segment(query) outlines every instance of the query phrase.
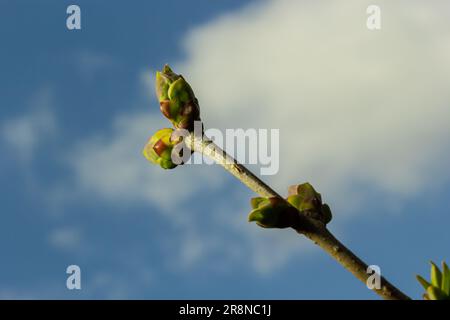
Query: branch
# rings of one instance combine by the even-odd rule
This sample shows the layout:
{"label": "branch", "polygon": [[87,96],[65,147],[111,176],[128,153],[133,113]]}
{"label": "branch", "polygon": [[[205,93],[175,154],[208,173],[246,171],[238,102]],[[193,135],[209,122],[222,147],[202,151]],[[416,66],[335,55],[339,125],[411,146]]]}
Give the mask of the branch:
{"label": "branch", "polygon": [[[368,265],[365,263],[333,236],[323,223],[306,215],[298,210],[294,222],[291,227],[300,234],[304,235],[320,247],[345,268],[366,285],[368,277],[370,276],[367,272]],[[283,199],[289,207],[291,205],[276,192],[256,176],[243,165],[239,163],[211,141],[211,140],[197,136],[191,133],[185,140],[186,145],[192,149],[212,159],[219,164],[253,191],[263,197],[275,197]],[[384,299],[391,300],[407,300],[411,299],[383,277],[381,277],[381,289],[373,288],[372,290]]]}
{"label": "branch", "polygon": [[[349,250],[332,235],[325,226],[331,220],[331,213],[328,206],[321,203],[321,197],[308,183],[297,187],[292,197],[287,198],[293,200],[292,205],[242,165],[223,151],[210,140],[204,138],[198,101],[191,87],[182,76],[173,72],[167,64],[162,71],[156,73],[155,87],[162,114],[169,119],[175,129],[182,129],[191,133],[183,140],[192,151],[199,152],[213,159],[252,190],[261,196],[270,199],[253,199],[252,204],[253,209],[248,220],[254,220],[261,226],[282,228],[291,227],[299,233],[307,237],[324,250],[366,285],[369,276],[367,272],[367,265]],[[179,153],[178,146],[180,136],[171,128],[166,128],[158,131],[152,136],[144,148],[143,153],[148,160],[166,169],[173,169],[178,165],[172,161],[172,152]],[[390,299],[405,300],[409,298],[385,279],[381,277],[381,289],[372,289],[384,299]],[[198,121],[201,125],[201,134],[196,135],[195,125]],[[182,152],[177,155],[186,155]]]}

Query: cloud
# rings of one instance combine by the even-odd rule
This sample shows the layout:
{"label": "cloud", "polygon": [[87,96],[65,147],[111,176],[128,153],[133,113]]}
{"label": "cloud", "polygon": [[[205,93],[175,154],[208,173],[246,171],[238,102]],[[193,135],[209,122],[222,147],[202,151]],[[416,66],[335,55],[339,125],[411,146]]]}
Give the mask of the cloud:
{"label": "cloud", "polygon": [[354,210],[374,192],[401,200],[415,195],[432,184],[436,186],[448,179],[447,163],[450,157],[450,94],[448,87],[450,76],[450,23],[448,19],[449,3],[441,2],[431,4],[417,1],[378,1],[381,8],[382,28],[379,32],[366,29],[366,9],[370,1],[266,1],[222,17],[193,30],[184,38],[187,58],[178,64],[177,69],[183,72],[196,90],[207,127],[280,128],[281,171],[270,180],[282,192],[290,184],[309,180],[342,212],[348,211],[348,202],[354,202]]}
{"label": "cloud", "polygon": [[166,258],[171,269],[178,271],[189,271],[200,267],[204,270],[209,270],[214,273],[227,273],[239,270],[246,272],[254,272],[262,277],[270,276],[271,273],[297,257],[299,253],[303,255],[310,253],[311,245],[299,237],[296,233],[289,230],[282,231],[275,229],[263,229],[248,222],[246,218],[249,211],[249,195],[233,191],[229,185],[228,190],[222,189],[222,196],[215,194],[209,197],[209,201],[203,203],[201,208],[192,208],[184,211],[184,215],[190,216],[190,220],[179,225],[177,236],[170,239],[168,250],[171,254]]}
{"label": "cloud", "polygon": [[[100,134],[96,137],[91,138],[87,141],[82,141],[74,147],[75,152],[68,158],[69,164],[76,174],[76,184],[78,189],[88,193],[92,193],[112,202],[136,202],[153,204],[169,213],[178,205],[203,188],[214,187],[218,182],[217,177],[212,176],[206,177],[207,173],[197,166],[190,166],[176,171],[166,171],[147,162],[142,154],[142,148],[151,135],[161,127],[163,122],[159,115],[137,113],[128,115],[121,115],[116,118],[109,134],[105,135]],[[200,179],[201,183],[192,183],[196,179]]]}
{"label": "cloud", "polygon": [[[175,64],[175,69],[182,72],[194,88],[199,99],[206,126],[216,128],[280,128],[280,173],[266,179],[282,193],[290,184],[309,181],[322,193],[342,223],[349,212],[355,214],[362,205],[376,204],[388,208],[393,204],[400,204],[431,186],[437,188],[450,177],[447,168],[450,152],[450,93],[447,88],[450,77],[450,33],[448,14],[449,5],[443,2],[431,4],[417,1],[377,2],[381,6],[382,28],[379,32],[366,29],[366,7],[372,3],[356,1],[270,1],[260,2],[219,18],[188,32],[185,38],[186,59]],[[159,208],[181,230],[173,245],[178,249],[177,266],[188,267],[220,252],[220,263],[245,261],[262,274],[267,274],[309,247],[293,232],[272,232],[247,224],[243,216],[250,193],[238,192],[234,194],[224,177],[225,172],[203,166],[186,166],[169,172],[145,163],[139,152],[145,141],[164,122],[159,114],[137,112],[118,116],[108,132],[78,143],[69,164],[75,173],[77,187],[87,193],[97,195],[115,204],[139,202]],[[176,209],[207,191],[209,200],[201,206],[184,207],[182,214]],[[215,212],[206,219],[199,212]]]}
{"label": "cloud", "polygon": [[[212,263],[211,267],[220,270],[234,263],[245,261],[250,267],[265,275],[287,261],[290,255],[286,253],[291,248],[299,249],[298,236],[293,233],[273,234],[255,227],[246,221],[246,214],[250,209],[248,201],[251,192],[244,193],[234,190],[236,181],[219,167],[206,165],[188,165],[169,170],[164,170],[147,162],[141,153],[142,148],[148,138],[158,129],[167,124],[160,114],[145,111],[118,115],[109,129],[87,139],[76,142],[65,158],[70,171],[74,173],[74,181],[61,183],[51,197],[68,201],[71,196],[78,200],[81,195],[127,208],[134,204],[145,204],[153,209],[150,214],[166,217],[171,236],[168,240],[169,252],[177,253],[167,258],[171,265],[184,269],[192,268],[202,261],[211,265],[210,258],[218,255],[217,263]],[[58,233],[52,236],[55,245],[59,245],[72,236],[72,232]],[[144,86],[150,83],[140,74],[138,79],[144,82]],[[269,255],[265,248],[277,248]],[[229,186],[230,179],[234,186]]]}
{"label": "cloud", "polygon": [[116,62],[113,57],[106,54],[101,53],[88,50],[82,50],[75,53],[73,61],[74,59],[78,71],[83,78],[88,81],[92,81],[98,73],[109,69],[116,66]]}
{"label": "cloud", "polygon": [[76,228],[72,227],[63,227],[54,230],[50,233],[49,238],[49,243],[53,246],[59,249],[66,250],[71,250],[76,249],[80,247],[82,242],[82,235],[80,230]]}
{"label": "cloud", "polygon": [[0,135],[3,141],[10,149],[9,151],[22,162],[27,162],[31,161],[39,145],[43,143],[57,131],[56,123],[53,112],[51,111],[52,105],[52,97],[51,92],[47,89],[42,89],[33,96],[30,103],[32,108],[29,112],[3,121],[0,125]]}

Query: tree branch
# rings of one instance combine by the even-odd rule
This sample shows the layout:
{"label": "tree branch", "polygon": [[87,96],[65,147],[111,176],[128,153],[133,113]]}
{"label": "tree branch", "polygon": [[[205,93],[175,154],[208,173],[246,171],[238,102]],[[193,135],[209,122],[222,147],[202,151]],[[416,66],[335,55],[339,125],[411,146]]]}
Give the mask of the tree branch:
{"label": "tree branch", "polygon": [[[292,228],[300,234],[304,235],[320,247],[345,268],[366,285],[367,280],[370,275],[367,272],[368,265],[365,263],[339,241],[333,235],[324,224],[298,211],[298,217]],[[287,201],[250,171],[246,167],[239,163],[211,141],[205,137],[195,136],[193,133],[185,138],[186,145],[192,150],[200,153],[212,159],[219,164],[253,191],[263,197],[279,197],[288,203]],[[391,300],[407,300],[411,299],[383,277],[381,277],[381,287],[371,289],[384,299]]]}

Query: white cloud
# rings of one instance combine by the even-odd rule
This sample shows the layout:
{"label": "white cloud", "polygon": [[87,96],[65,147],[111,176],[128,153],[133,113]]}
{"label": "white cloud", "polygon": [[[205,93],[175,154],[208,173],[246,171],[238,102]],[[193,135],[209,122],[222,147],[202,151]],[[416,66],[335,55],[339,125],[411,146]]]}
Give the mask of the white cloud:
{"label": "white cloud", "polygon": [[75,53],[75,59],[77,69],[80,74],[84,79],[88,81],[92,81],[99,72],[103,71],[108,70],[108,68],[114,67],[116,63],[114,59],[110,56],[106,54],[101,53],[87,50],[82,50]]}
{"label": "white cloud", "polygon": [[[369,31],[366,27],[366,8],[371,3],[363,1],[272,1],[260,2],[199,27],[189,33],[185,41],[187,58],[175,66],[192,84],[199,99],[206,126],[218,128],[281,128],[281,171],[269,181],[282,192],[291,184],[306,181],[312,182],[332,206],[340,223],[347,213],[368,204],[370,194],[375,194],[386,207],[413,196],[431,184],[436,187],[450,177],[446,167],[450,153],[450,92],[448,88],[450,77],[450,23],[448,19],[449,5],[443,2],[377,1],[382,10],[382,31]],[[70,162],[76,173],[78,187],[116,203],[147,202],[162,208],[180,228],[179,263],[188,266],[215,252],[225,252],[228,259],[248,260],[260,273],[268,273],[308,247],[292,232],[267,231],[246,223],[243,209],[247,204],[247,194],[232,196],[220,179],[225,172],[200,166],[187,166],[170,171],[164,171],[145,162],[139,153],[144,142],[163,122],[162,116],[138,113],[117,117],[110,134],[83,141],[76,147]],[[175,208],[195,195],[216,188],[215,202],[219,195],[230,199],[217,211],[212,200],[206,205],[219,219],[211,219],[208,229],[196,227],[201,218],[189,208],[180,214]],[[168,191],[177,195],[176,202]]]}
{"label": "white cloud", "polygon": [[82,235],[80,230],[76,228],[72,227],[62,227],[52,231],[49,235],[48,239],[50,244],[58,249],[69,250],[79,249],[82,244]]}
{"label": "white cloud", "polygon": [[450,22],[448,15],[450,7],[447,2],[378,1],[382,16],[382,31],[369,31],[366,27],[366,9],[369,1],[267,1],[225,16],[190,32],[185,39],[187,58],[177,66],[187,77],[197,92],[207,127],[245,127],[280,128],[281,144],[281,171],[270,180],[281,192],[290,184],[309,180],[344,212],[347,205],[338,201],[348,195],[357,202],[364,198],[360,187],[365,186],[393,197],[412,196],[432,183],[437,185],[450,177],[447,168],[450,152],[450,92],[448,88],[450,77]]}
{"label": "white cloud", "polygon": [[95,137],[76,146],[71,154],[69,161],[76,173],[76,185],[85,192],[93,192],[108,200],[116,202],[131,202],[135,201],[150,203],[167,210],[163,211],[170,213],[176,205],[181,203],[203,188],[214,187],[218,182],[217,177],[210,176],[198,166],[192,166],[174,169],[176,171],[167,171],[147,162],[142,154],[142,149],[147,139],[166,123],[157,115],[136,113],[135,114],[119,116],[114,123],[111,134]]}
{"label": "white cloud", "polygon": [[214,195],[211,200],[204,203],[201,214],[192,209],[182,212],[190,217],[190,221],[180,224],[178,237],[170,239],[170,246],[167,251],[171,253],[168,258],[169,268],[183,271],[197,268],[210,269],[213,273],[239,270],[253,270],[261,276],[269,276],[272,272],[298,256],[299,253],[303,255],[310,252],[311,244],[300,237],[293,230],[264,229],[246,221],[249,210],[249,195],[236,193],[228,189],[228,192],[223,191],[222,196]]}
{"label": "white cloud", "polygon": [[[68,164],[75,174],[74,186],[58,186],[57,190],[65,194],[56,193],[56,196],[68,197],[67,192],[79,199],[80,192],[119,205],[137,203],[146,203],[157,208],[150,214],[162,214],[167,217],[177,231],[176,236],[169,241],[172,248],[168,251],[178,253],[169,258],[171,265],[175,265],[179,268],[192,268],[201,261],[210,262],[209,257],[220,255],[219,262],[212,267],[222,269],[227,265],[220,262],[239,262],[246,261],[254,269],[263,274],[268,273],[288,260],[293,248],[297,251],[301,245],[297,235],[291,232],[275,233],[262,230],[246,221],[246,215],[250,209],[248,198],[252,192],[235,194],[232,190],[227,190],[224,177],[228,177],[227,173],[220,168],[206,165],[194,165],[178,167],[172,170],[165,170],[147,162],[141,154],[142,147],[148,138],[158,129],[167,124],[160,114],[139,113],[118,116],[113,124],[109,133],[102,133],[97,136],[76,143],[67,155]],[[208,199],[203,204],[202,212],[212,212],[207,217],[197,212],[198,205],[190,206],[193,197],[203,198],[199,195],[208,193]],[[52,236],[59,239],[57,243],[71,235],[64,232],[64,236]]]}
{"label": "white cloud", "polygon": [[8,145],[13,153],[20,161],[29,162],[32,158],[38,146],[55,133],[56,127],[56,122],[53,113],[51,112],[52,100],[51,92],[47,89],[43,89],[36,93],[31,100],[32,111],[22,115],[8,119],[2,122],[0,126],[1,139]]}

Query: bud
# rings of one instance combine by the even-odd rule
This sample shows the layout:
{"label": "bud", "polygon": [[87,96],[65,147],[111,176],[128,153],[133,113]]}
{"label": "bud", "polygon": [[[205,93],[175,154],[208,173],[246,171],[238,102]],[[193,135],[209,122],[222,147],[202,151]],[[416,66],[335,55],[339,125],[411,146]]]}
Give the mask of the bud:
{"label": "bud", "polygon": [[418,275],[416,277],[420,284],[422,285],[426,292],[423,296],[424,300],[450,300],[450,271],[448,267],[445,262],[442,262],[442,271],[430,260],[431,265],[430,278],[430,282],[426,281],[425,279]]}
{"label": "bud", "polygon": [[162,168],[167,169],[171,169],[176,167],[178,165],[173,163],[172,158],[172,152],[175,145],[179,143],[180,139],[173,141],[172,137],[173,129],[169,128],[165,128],[156,132],[149,140],[145,146],[143,150],[143,154],[147,160],[155,164],[159,164]]}
{"label": "bud", "polygon": [[448,298],[439,288],[432,286],[431,286],[427,288],[427,292],[428,300],[448,300]]}
{"label": "bud", "polygon": [[285,228],[293,226],[295,222],[295,219],[298,215],[298,211],[294,208],[288,204],[282,199],[277,197],[265,198],[260,197],[251,199],[251,205],[253,209],[250,213],[248,219],[249,222],[255,221],[259,226],[266,228]]}
{"label": "bud", "polygon": [[160,105],[160,109],[163,115],[171,121],[175,128],[185,129],[192,131],[194,127],[194,121],[200,121],[200,115],[198,101],[196,98],[192,89],[182,76],[174,73],[167,64],[165,65],[162,71],[156,73],[155,89]]}
{"label": "bud", "polygon": [[307,183],[298,185],[294,185],[289,188],[289,195],[287,201],[294,207],[298,210],[314,219],[321,221],[325,224],[329,223],[332,218],[332,214],[330,208],[327,204],[323,204],[322,201],[321,194],[316,191],[311,184]]}

